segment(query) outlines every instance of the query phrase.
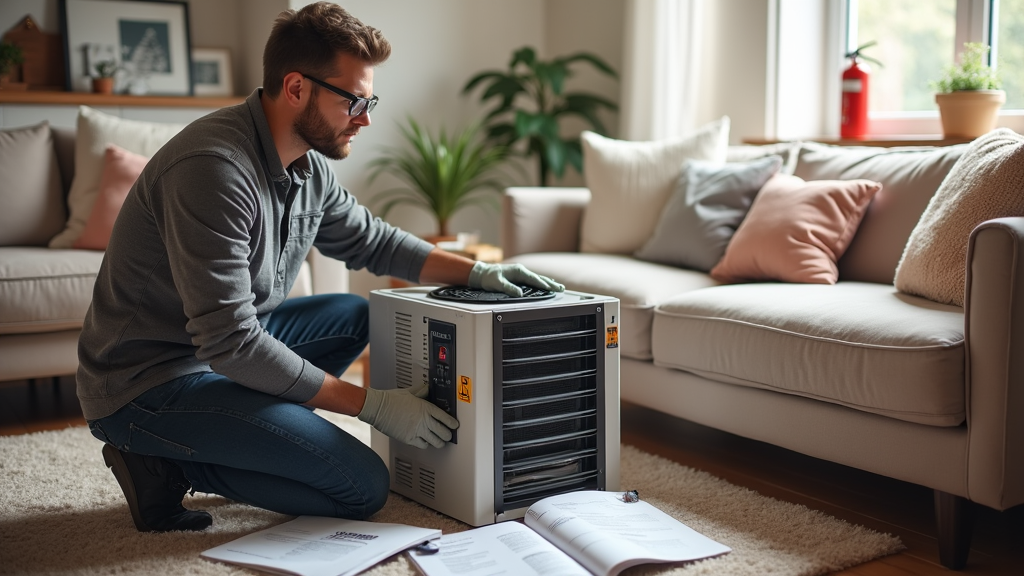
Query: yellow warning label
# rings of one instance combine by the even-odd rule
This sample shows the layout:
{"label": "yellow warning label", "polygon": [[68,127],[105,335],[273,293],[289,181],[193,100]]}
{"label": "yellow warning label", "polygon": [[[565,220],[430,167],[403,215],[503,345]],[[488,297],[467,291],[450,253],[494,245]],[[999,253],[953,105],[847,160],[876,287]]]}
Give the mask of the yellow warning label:
{"label": "yellow warning label", "polygon": [[471,403],[472,395],[472,382],[470,378],[460,374],[458,392],[458,399],[463,402]]}
{"label": "yellow warning label", "polygon": [[611,325],[606,328],[606,348],[617,348],[619,340],[618,330],[616,325]]}

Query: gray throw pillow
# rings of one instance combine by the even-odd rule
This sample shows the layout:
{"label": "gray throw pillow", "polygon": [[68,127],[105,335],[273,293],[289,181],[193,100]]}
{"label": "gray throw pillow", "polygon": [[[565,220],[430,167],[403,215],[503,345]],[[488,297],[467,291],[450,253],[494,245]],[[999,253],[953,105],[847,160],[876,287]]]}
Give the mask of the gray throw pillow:
{"label": "gray throw pillow", "polygon": [[746,215],[756,195],[768,180],[780,170],[782,160],[781,156],[772,155],[752,161],[720,164],[697,160],[687,160],[684,164],[673,194],[666,204],[652,236],[634,255],[637,259],[709,272],[722,257],[733,234]]}

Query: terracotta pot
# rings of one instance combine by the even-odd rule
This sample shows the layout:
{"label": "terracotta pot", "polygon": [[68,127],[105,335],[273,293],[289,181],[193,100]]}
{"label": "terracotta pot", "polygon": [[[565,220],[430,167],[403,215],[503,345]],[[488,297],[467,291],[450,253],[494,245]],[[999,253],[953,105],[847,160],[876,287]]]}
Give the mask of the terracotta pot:
{"label": "terracotta pot", "polygon": [[960,91],[936,94],[935,99],[939,108],[944,137],[959,137],[976,138],[994,129],[1000,108],[1007,98],[1003,90],[977,90],[975,91]]}
{"label": "terracotta pot", "polygon": [[101,94],[112,94],[114,86],[114,78],[110,77],[104,78],[93,78],[92,82],[93,92]]}

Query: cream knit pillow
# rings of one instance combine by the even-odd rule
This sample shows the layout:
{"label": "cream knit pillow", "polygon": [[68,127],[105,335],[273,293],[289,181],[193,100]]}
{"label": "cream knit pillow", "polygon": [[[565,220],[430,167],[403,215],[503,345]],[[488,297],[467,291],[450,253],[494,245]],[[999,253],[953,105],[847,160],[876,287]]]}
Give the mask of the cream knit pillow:
{"label": "cream knit pillow", "polygon": [[70,214],[64,229],[50,240],[49,248],[71,248],[84,229],[98,195],[106,148],[110,143],[139,155],[150,157],[186,125],[182,124],[159,123],[124,119],[101,112],[86,106],[80,106],[77,121],[75,148],[75,175],[70,188],[67,201]]}
{"label": "cream knit pillow", "polygon": [[694,159],[723,164],[727,155],[730,121],[727,116],[705,125],[686,137],[668,140],[639,142],[610,139],[586,130],[581,136],[585,181],[593,196],[582,217],[579,251],[588,253],[632,254],[651,237],[663,209],[673,191],[685,160]]}
{"label": "cream knit pillow", "polygon": [[952,168],[931,200],[911,234],[895,274],[895,286],[900,291],[921,296],[938,302],[964,306],[968,241],[972,230],[984,221],[999,217],[1024,216],[1024,137],[1004,127],[984,135],[973,142]]}

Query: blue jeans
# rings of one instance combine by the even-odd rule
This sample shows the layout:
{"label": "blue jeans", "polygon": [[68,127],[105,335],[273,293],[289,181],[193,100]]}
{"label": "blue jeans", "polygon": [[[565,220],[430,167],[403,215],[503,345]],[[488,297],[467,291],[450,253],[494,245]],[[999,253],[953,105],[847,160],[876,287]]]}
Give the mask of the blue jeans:
{"label": "blue jeans", "polygon": [[[310,408],[247,388],[219,374],[204,372],[177,378],[144,393],[112,415],[88,423],[94,436],[122,450],[169,459],[179,465],[195,490],[219,495],[258,507],[290,515],[310,515],[364,519],[381,509],[387,500],[389,477],[385,464],[369,447],[314,413]],[[266,326],[268,332],[315,365],[337,377],[360,355],[369,340],[368,303],[358,295],[326,294],[288,300],[272,313]]]}

